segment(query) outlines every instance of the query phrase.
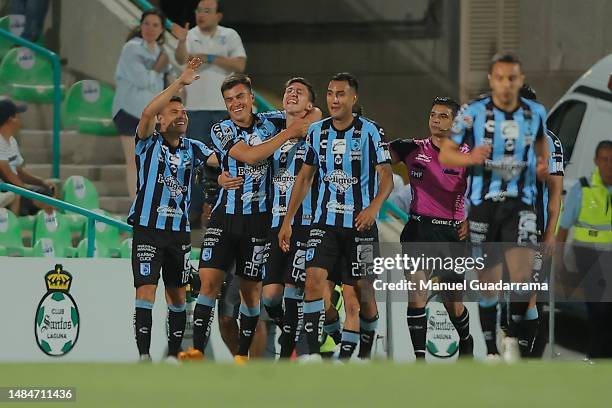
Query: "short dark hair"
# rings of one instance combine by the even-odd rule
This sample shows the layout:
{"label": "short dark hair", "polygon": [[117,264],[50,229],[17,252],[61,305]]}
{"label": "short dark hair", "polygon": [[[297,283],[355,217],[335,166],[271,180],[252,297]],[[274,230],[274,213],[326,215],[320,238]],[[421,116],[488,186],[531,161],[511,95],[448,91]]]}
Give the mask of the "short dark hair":
{"label": "short dark hair", "polygon": [[312,85],[309,81],[302,77],[296,77],[289,79],[285,84],[285,89],[289,87],[291,84],[295,83],[299,83],[303,85],[307,88],[309,95],[310,102],[314,104],[316,99],[316,95],[314,89]]}
{"label": "short dark hair", "polygon": [[519,96],[526,99],[533,100],[537,100],[537,95],[535,90],[528,84],[524,84],[519,91]]}
{"label": "short dark hair", "polygon": [[[217,6],[217,13],[223,13],[224,11],[224,1],[220,0],[216,0]],[[196,7],[203,1],[205,0],[199,0],[197,4],[196,3]]]}
{"label": "short dark hair", "polygon": [[348,72],[341,72],[336,74],[330,79],[333,81],[346,81],[349,85],[355,92],[357,94],[358,94],[359,88],[359,84],[358,80],[355,75],[352,74]]}
{"label": "short dark hair", "polygon": [[612,148],[612,140],[602,140],[604,141],[600,141],[597,146],[595,152],[595,157],[597,157],[601,149],[602,150],[608,148]]}
{"label": "short dark hair", "polygon": [[460,108],[460,106],[458,102],[450,97],[444,96],[437,96],[433,99],[431,107],[433,108],[433,106],[438,105],[442,105],[447,107],[451,109],[452,115],[454,117],[456,116]]}
{"label": "short dark hair", "polygon": [[177,102],[182,104],[183,102],[182,98],[180,96],[176,95],[171,97],[169,102],[171,103],[172,102]]}
{"label": "short dark hair", "polygon": [[248,75],[240,73],[234,73],[227,77],[226,77],[221,86],[221,92],[222,94],[226,91],[240,84],[245,85],[249,90],[252,94],[252,83],[251,79]]}
{"label": "short dark hair", "polygon": [[492,72],[493,66],[497,63],[504,63],[517,64],[522,72],[522,64],[520,60],[516,55],[509,53],[500,53],[494,55],[491,60],[489,66],[489,74],[493,73]]}

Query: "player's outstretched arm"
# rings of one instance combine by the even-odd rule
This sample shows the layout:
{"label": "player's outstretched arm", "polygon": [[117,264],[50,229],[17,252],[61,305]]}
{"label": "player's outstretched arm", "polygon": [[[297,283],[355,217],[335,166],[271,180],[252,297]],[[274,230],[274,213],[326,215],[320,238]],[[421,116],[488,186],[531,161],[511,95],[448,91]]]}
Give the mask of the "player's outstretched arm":
{"label": "player's outstretched arm", "polygon": [[292,190],[291,196],[286,215],[284,219],[278,234],[279,246],[284,252],[288,252],[290,248],[290,240],[292,232],[291,226],[294,217],[312,185],[316,170],[316,166],[310,165],[303,163]]}
{"label": "player's outstretched arm", "polygon": [[199,59],[195,58],[190,60],[187,65],[181,76],[159,94],[151,100],[144,109],[139,122],[137,130],[138,139],[145,139],[151,135],[154,129],[156,116],[169,102],[172,97],[178,94],[183,87],[190,84],[200,77],[194,73],[203,62]]}
{"label": "player's outstretched arm", "polygon": [[369,206],[362,210],[355,219],[355,226],[359,232],[370,229],[375,222],[377,216],[383,204],[390,194],[393,189],[393,184],[392,169],[390,164],[384,163],[376,166],[376,173],[377,171],[379,181],[377,194],[371,202]]}
{"label": "player's outstretched arm", "polygon": [[482,145],[476,146],[471,150],[469,154],[462,153],[459,148],[459,145],[450,139],[444,139],[441,144],[439,159],[443,165],[453,167],[469,167],[474,165],[483,164],[488,157],[491,151],[491,147],[488,145]]}
{"label": "player's outstretched arm", "polygon": [[294,121],[289,127],[263,143],[254,146],[250,146],[241,140],[233,146],[229,151],[229,155],[236,160],[249,164],[254,164],[268,158],[287,141],[291,139],[303,138],[306,134],[306,132],[310,123],[305,118]]}

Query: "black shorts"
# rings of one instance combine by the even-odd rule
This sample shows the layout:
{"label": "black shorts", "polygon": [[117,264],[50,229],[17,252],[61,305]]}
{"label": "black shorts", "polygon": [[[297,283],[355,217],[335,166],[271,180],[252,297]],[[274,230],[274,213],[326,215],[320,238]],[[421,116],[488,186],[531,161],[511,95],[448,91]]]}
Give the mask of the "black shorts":
{"label": "black shorts", "polygon": [[113,117],[113,121],[120,135],[132,136],[136,134],[137,127],[139,122],[139,118],[133,116],[122,109]]}
{"label": "black shorts", "polygon": [[212,268],[227,271],[235,261],[236,275],[248,280],[261,281],[265,274],[265,266],[269,253],[270,245],[267,234],[270,229],[270,214],[236,215],[226,214],[220,211],[214,211],[203,239],[199,268]]}
{"label": "black shorts", "polygon": [[417,215],[412,215],[402,231],[400,238],[403,254],[414,258],[431,259],[428,264],[432,268],[424,268],[425,272],[430,272],[432,276],[437,276],[442,280],[448,280],[463,279],[465,268],[459,267],[452,269],[443,269],[447,265],[452,265],[449,263],[445,264],[442,260],[449,258],[457,260],[468,255],[468,249],[465,242],[460,240],[458,230],[461,221],[435,218]]}
{"label": "black shorts", "polygon": [[537,248],[539,239],[537,217],[533,206],[524,203],[519,199],[513,198],[502,201],[485,201],[479,205],[471,207],[469,214],[469,230],[470,242],[474,245],[479,246],[484,243],[482,249],[487,255],[487,265],[494,265],[502,261],[504,249],[516,246]]}
{"label": "black shorts", "polygon": [[[342,283],[353,285],[360,279],[374,279],[374,258],[379,257],[380,250],[378,245],[379,239],[376,223],[367,231],[358,232],[356,229],[332,226],[321,224],[311,226],[306,254],[306,268],[314,267],[326,269],[328,273],[328,279],[337,282],[340,273],[344,275]],[[337,261],[341,258],[346,260],[341,264]]]}
{"label": "black shorts", "polygon": [[286,253],[282,251],[278,244],[278,233],[280,228],[273,228],[270,232],[268,238],[270,245],[270,251],[265,268],[264,285],[273,284],[291,284],[303,288],[305,283],[305,257],[309,235],[310,226],[294,225],[292,228],[292,234],[290,246],[290,251]]}
{"label": "black shorts", "polygon": [[132,268],[134,280],[134,286],[137,288],[141,286],[150,284],[157,285],[161,274],[166,288],[176,288],[185,286],[188,282],[191,268],[190,262],[191,238],[189,233],[154,229],[135,225],[133,231],[132,260]]}

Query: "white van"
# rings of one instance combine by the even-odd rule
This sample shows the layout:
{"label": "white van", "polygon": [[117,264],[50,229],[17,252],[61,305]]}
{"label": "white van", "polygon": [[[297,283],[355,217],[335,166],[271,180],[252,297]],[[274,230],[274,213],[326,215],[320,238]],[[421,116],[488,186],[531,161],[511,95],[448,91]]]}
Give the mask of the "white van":
{"label": "white van", "polygon": [[547,122],[549,128],[558,136],[562,143],[564,151],[565,169],[564,190],[568,192],[580,177],[589,177],[594,168],[593,158],[596,146],[601,140],[612,139],[612,53],[596,63],[572,85],[562,98],[550,110]]}

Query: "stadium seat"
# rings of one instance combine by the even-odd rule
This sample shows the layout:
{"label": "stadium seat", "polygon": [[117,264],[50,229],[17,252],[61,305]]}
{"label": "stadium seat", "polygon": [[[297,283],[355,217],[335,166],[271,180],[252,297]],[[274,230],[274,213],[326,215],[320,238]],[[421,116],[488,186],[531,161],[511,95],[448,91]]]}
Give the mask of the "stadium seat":
{"label": "stadium seat", "polygon": [[196,248],[192,247],[191,252],[190,259],[193,260],[199,260],[200,258],[201,252],[201,248]]}
{"label": "stadium seat", "polygon": [[17,216],[9,210],[5,208],[0,208],[0,247],[3,248],[4,254],[8,256],[32,256],[32,248],[28,248],[23,245],[22,234],[22,230]]}
{"label": "stadium seat", "polygon": [[[96,239],[94,243],[94,258],[108,258],[112,257],[110,249],[105,245],[100,242]],[[80,258],[87,258],[87,238],[81,240],[77,247],[77,256]]]}
{"label": "stadium seat", "polygon": [[33,248],[33,257],[47,257],[52,258],[56,257],[56,252],[54,243],[52,239],[48,238],[41,238],[36,243]]}
{"label": "stadium seat", "polygon": [[131,258],[132,245],[133,241],[132,238],[127,238],[121,242],[120,249],[120,257],[123,258]]}
{"label": "stadium seat", "polygon": [[37,214],[34,228],[33,241],[36,245],[41,238],[50,238],[53,242],[56,255],[60,257],[74,257],[76,254],[76,248],[72,247],[72,241],[70,228],[70,224],[64,215],[55,211],[49,214],[41,210]]}
{"label": "stadium seat", "polygon": [[[95,185],[89,180],[82,176],[75,175],[67,178],[62,187],[62,199],[67,202],[87,209],[92,210],[99,208],[99,196]],[[66,216],[70,223],[70,228],[72,232],[82,234],[86,223],[86,217],[79,214],[69,213]]]}
{"label": "stadium seat", "polygon": [[[18,15],[7,15],[0,18],[0,29],[11,32],[13,34],[18,36],[22,33],[25,26],[25,16],[21,15],[17,16]],[[14,43],[8,39],[0,36],[0,61],[9,50],[13,47]]]}
{"label": "stadium seat", "polygon": [[[117,228],[102,222],[95,222],[95,241],[102,246],[105,252],[107,249],[110,254],[109,256],[120,256],[120,234]],[[107,212],[100,209],[92,210],[99,214],[108,216],[109,217],[113,217]],[[88,238],[87,228],[85,228],[84,238]]]}
{"label": "stadium seat", "polygon": [[[39,103],[52,103],[54,90],[53,77],[53,70],[50,61],[26,48],[20,47],[11,49],[4,57],[0,63],[0,93],[5,93],[18,100]],[[61,85],[62,93],[65,87]]]}
{"label": "stadium seat", "polygon": [[32,232],[34,227],[35,221],[35,216],[29,215],[27,216],[20,216],[19,219],[19,223],[21,227],[22,231],[28,231]]}
{"label": "stadium seat", "polygon": [[65,128],[78,129],[80,133],[104,136],[113,136],[118,134],[112,119],[112,104],[114,96],[114,91],[112,87],[95,80],[83,80],[76,83],[69,88],[63,106],[62,120]]}

